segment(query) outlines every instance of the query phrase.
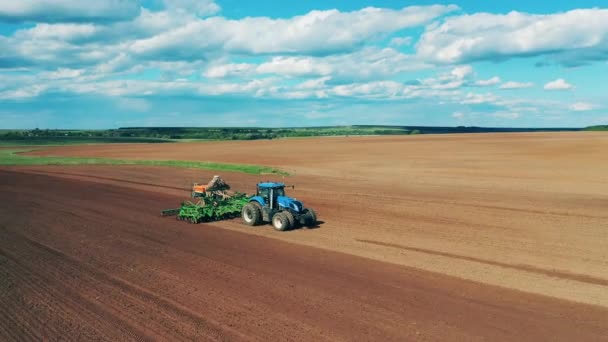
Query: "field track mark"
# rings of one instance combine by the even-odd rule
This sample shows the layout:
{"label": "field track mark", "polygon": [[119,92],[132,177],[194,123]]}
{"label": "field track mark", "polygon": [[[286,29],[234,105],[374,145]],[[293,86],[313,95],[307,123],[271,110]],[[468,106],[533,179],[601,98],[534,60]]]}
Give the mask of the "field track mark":
{"label": "field track mark", "polygon": [[87,175],[83,174],[63,172],[53,171],[41,171],[27,170],[26,173],[29,173],[45,175],[60,175],[78,177],[111,181],[130,184],[141,185],[159,188],[174,190],[186,191],[190,191],[192,189],[186,188],[169,186],[151,183],[127,180],[116,178],[101,176]]}
{"label": "field track mark", "polygon": [[415,247],[405,246],[400,244],[383,242],[363,239],[355,239],[356,241],[365,243],[417,252],[422,253],[469,261],[507,268],[544,275],[558,278],[577,281],[595,285],[608,286],[608,279],[599,278],[581,274],[576,274],[564,271],[544,269],[529,265],[516,264],[512,264],[495,261],[473,257],[437,251]]}
{"label": "field track mark", "polygon": [[[373,194],[357,192],[340,192],[340,194],[349,197],[362,197],[379,198],[394,201],[401,201],[419,204],[429,204],[450,205],[463,207],[489,209],[498,210],[536,214],[543,215],[550,215],[566,217],[581,217],[595,219],[595,218],[604,219],[608,219],[608,216],[600,215],[576,214],[565,212],[561,212],[544,210],[508,207],[493,205],[488,205],[473,203],[467,203],[459,201],[449,200],[442,200],[422,199],[417,197],[394,196],[382,194]],[[318,190],[314,189],[316,193],[326,192],[331,193],[328,191]],[[299,190],[303,192],[307,190]]]}
{"label": "field track mark", "polygon": [[[413,197],[393,196],[381,194],[373,194],[353,192],[353,193],[342,192],[339,194],[355,197],[370,197],[387,199],[392,200],[399,200],[408,202],[445,205],[446,204],[463,207],[488,209],[522,213],[526,213],[542,215],[549,215],[565,217],[581,217],[595,219],[608,219],[608,216],[600,215],[578,214],[546,210],[530,209],[471,203],[458,202],[450,200],[432,200],[426,199],[422,200],[417,197]],[[25,170],[24,172],[28,173],[53,176],[54,175],[78,177],[110,181],[121,183],[140,185],[171,190],[190,191],[190,188],[177,187],[136,181],[126,180],[118,178],[82,174],[56,171],[49,171]],[[321,190],[315,190],[315,192],[324,192]]]}
{"label": "field track mark", "polygon": [[[182,305],[171,300],[160,296],[154,293],[120,278],[114,277],[103,272],[99,271],[79,262],[73,258],[54,248],[33,240],[21,234],[13,233],[24,240],[28,243],[58,259],[58,264],[65,264],[73,268],[78,269],[80,274],[85,274],[81,278],[90,277],[92,282],[119,289],[121,293],[125,294],[140,304],[149,307],[150,306],[158,308],[163,313],[172,313],[166,317],[176,317],[183,322],[193,323],[200,330],[202,326],[205,336],[205,340],[210,340],[221,341],[231,336],[237,336],[241,339],[247,339],[247,337],[237,331],[210,319],[206,318]],[[141,331],[131,336],[146,336]],[[185,339],[190,339],[192,336],[180,335]]]}
{"label": "field track mark", "polygon": [[[27,300],[50,308],[51,320],[69,317],[78,317],[76,322],[63,322],[71,327],[78,324],[78,330],[69,332],[53,330],[49,331],[48,322],[37,321],[39,326],[29,326],[30,330],[36,330],[43,334],[42,339],[48,339],[48,334],[53,334],[55,339],[62,339],[68,334],[78,334],[79,338],[86,339],[93,338],[89,333],[94,332],[97,338],[112,339],[118,336],[129,336],[133,340],[152,340],[144,333],[125,321],[117,318],[108,308],[103,306],[102,301],[94,302],[84,296],[79,289],[71,287],[64,277],[69,276],[69,271],[60,267],[57,262],[62,260],[52,260],[55,254],[47,255],[47,249],[28,251],[28,257],[23,260],[19,257],[8,255],[13,264],[19,268],[19,272],[12,272],[17,275],[17,280],[21,289],[31,296]],[[38,262],[33,256],[41,251],[45,254],[43,266],[29,265],[28,261]],[[97,326],[80,326],[80,319],[97,322]],[[24,238],[19,242],[24,242],[37,249],[37,245],[28,243],[32,241],[19,234],[14,234],[13,237]],[[36,314],[26,309],[26,317],[36,318]],[[104,331],[123,332],[114,336],[104,334]],[[43,267],[48,272],[40,272],[39,267]],[[31,341],[39,341],[41,337],[35,337]],[[24,316],[20,321],[27,322]],[[28,333],[27,329],[23,333]]]}

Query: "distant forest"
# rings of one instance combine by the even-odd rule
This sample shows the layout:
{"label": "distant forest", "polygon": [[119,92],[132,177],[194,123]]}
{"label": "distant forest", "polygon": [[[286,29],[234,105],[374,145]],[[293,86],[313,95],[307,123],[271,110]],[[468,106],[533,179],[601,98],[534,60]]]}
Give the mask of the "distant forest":
{"label": "distant forest", "polygon": [[270,139],[299,137],[334,136],[391,135],[435,134],[523,132],[589,131],[608,131],[608,126],[595,126],[584,128],[493,128],[464,126],[452,127],[404,126],[387,126],[355,125],[353,126],[341,126],[290,128],[249,128],[227,127],[130,127],[102,130],[54,130],[44,129],[22,130],[0,130],[0,142],[6,143],[36,143],[41,144],[64,143],[110,143],[133,142],[167,142],[185,140],[247,140]]}

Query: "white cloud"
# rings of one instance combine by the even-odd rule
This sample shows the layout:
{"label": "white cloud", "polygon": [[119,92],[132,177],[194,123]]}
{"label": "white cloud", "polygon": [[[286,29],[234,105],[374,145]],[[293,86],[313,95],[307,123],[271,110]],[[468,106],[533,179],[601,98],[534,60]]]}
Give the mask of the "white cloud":
{"label": "white cloud", "polygon": [[492,113],[492,116],[499,118],[506,119],[517,119],[521,116],[519,113],[511,112],[494,112],[496,113]]}
{"label": "white cloud", "polygon": [[443,89],[456,89],[461,87],[464,83],[462,80],[452,80],[452,81],[434,84],[431,85],[431,88],[440,90]]}
{"label": "white cloud", "polygon": [[0,99],[11,100],[20,100],[34,97],[38,96],[49,88],[45,85],[39,85],[35,84],[33,85],[27,86],[17,89],[0,92]]}
{"label": "white cloud", "polygon": [[262,64],[257,67],[257,72],[261,74],[274,74],[298,76],[315,75],[329,75],[332,71],[332,66],[326,63],[321,62],[310,57],[274,57],[268,62]]}
{"label": "white cloud", "polygon": [[318,78],[305,81],[299,84],[294,88],[299,89],[316,89],[325,88],[326,86],[326,82],[330,80],[332,78],[330,77],[320,77],[322,78]]}
{"label": "white cloud", "polygon": [[437,77],[433,77],[421,80],[421,84],[424,86],[429,87],[433,89],[440,90],[444,90],[457,89],[470,82],[474,75],[474,71],[471,65],[464,65],[462,66],[456,66],[449,72],[441,74]]}
{"label": "white cloud", "polygon": [[40,78],[45,79],[66,79],[75,78],[79,77],[83,75],[85,71],[82,69],[74,69],[60,68],[56,70],[49,72],[41,72],[39,75]]}
{"label": "white cloud", "polygon": [[210,78],[220,78],[232,76],[238,76],[251,74],[251,73],[255,68],[255,64],[241,63],[232,63],[228,64],[215,65],[210,67],[205,71],[203,75]]}
{"label": "white cloud", "polygon": [[570,110],[579,112],[582,111],[590,111],[596,109],[597,107],[593,104],[585,102],[577,102],[569,106],[569,108]]}
{"label": "white cloud", "polygon": [[331,93],[338,96],[347,97],[352,97],[354,96],[368,98],[382,98],[394,96],[399,96],[403,92],[404,86],[398,82],[388,81],[379,81],[377,82],[343,85],[336,86],[331,89]]}
{"label": "white cloud", "polygon": [[219,49],[235,53],[256,54],[281,53],[326,54],[352,50],[365,42],[380,36],[406,28],[422,25],[442,15],[457,9],[456,6],[433,5],[407,7],[400,10],[383,9],[370,7],[351,12],[341,12],[337,10],[312,11],[304,15],[286,19],[273,19],[265,17],[248,17],[238,20],[231,20],[221,17],[215,17],[191,21],[185,25],[153,37],[139,40],[132,45],[131,50],[138,54],[184,57],[202,56],[206,51]]}
{"label": "white cloud", "polygon": [[508,90],[519,89],[529,88],[534,86],[534,83],[530,82],[520,82],[511,81],[503,83],[500,87],[500,89]]}
{"label": "white cloud", "polygon": [[212,15],[218,13],[221,9],[219,5],[212,0],[163,0],[164,4],[167,9],[187,14],[194,13],[200,16],[205,16]]}
{"label": "white cloud", "polygon": [[[35,23],[8,36],[0,35],[0,90],[0,98],[18,100],[66,94],[100,95],[118,97],[113,104],[128,111],[155,111],[154,96],[220,96],[225,95],[274,99],[334,99],[323,103],[368,103],[376,99],[405,106],[415,103],[435,104],[445,118],[473,120],[477,117],[515,119],[521,114],[530,117],[533,110],[544,114],[549,105],[540,105],[512,97],[504,99],[492,93],[481,93],[495,88],[468,88],[500,85],[503,81],[497,76],[486,79],[478,79],[473,66],[460,62],[443,66],[432,77],[406,74],[410,71],[435,68],[437,60],[426,61],[421,54],[415,55],[400,52],[396,47],[410,44],[415,37],[390,38],[403,28],[428,23],[455,8],[443,6],[412,7],[401,10],[390,10],[371,8],[351,12],[329,11],[315,11],[294,18],[276,19],[262,17],[231,20],[219,16],[207,17],[220,10],[213,1],[167,0],[165,10],[151,10],[142,8],[133,20],[113,22],[97,20],[62,23]],[[597,106],[581,102],[570,105],[572,111],[593,110]],[[506,82],[499,88],[512,89],[531,86],[531,83]],[[569,108],[562,104],[554,113],[562,113]],[[428,32],[441,25],[430,24]],[[379,47],[387,42],[395,47]]]}
{"label": "white cloud", "polygon": [[461,112],[453,112],[451,116],[456,119],[463,119],[465,116],[465,114]]}
{"label": "white cloud", "polygon": [[545,90],[570,90],[574,88],[573,85],[570,84],[563,79],[561,78],[554,81],[548,82],[544,87]]}
{"label": "white cloud", "polygon": [[[26,67],[37,66],[44,69],[77,68],[94,65],[105,73],[125,70],[149,61],[205,61],[217,68],[208,71],[214,77],[233,74],[244,74],[242,62],[236,69],[230,66],[224,72],[217,62],[229,60],[228,56],[236,54],[255,54],[274,55],[278,60],[267,62],[280,65],[266,65],[261,69],[274,73],[290,73],[284,67],[291,63],[297,66],[292,73],[300,75],[309,71],[313,77],[325,75],[328,67],[337,73],[336,77],[380,78],[400,72],[428,67],[428,65],[394,49],[365,48],[369,41],[382,38],[396,30],[423,24],[457,8],[453,6],[421,6],[409,7],[399,10],[368,8],[353,12],[327,11],[313,11],[305,15],[284,19],[274,19],[263,17],[249,17],[237,20],[231,20],[218,16],[206,18],[197,17],[194,10],[185,11],[192,4],[214,7],[212,1],[169,0],[165,11],[153,11],[143,8],[139,11],[139,15],[131,21],[112,22],[62,23],[55,24],[39,23],[32,27],[19,30],[12,36],[0,36],[0,61],[3,67]],[[322,66],[317,67],[306,63]]]}
{"label": "white cloud", "polygon": [[140,4],[138,0],[97,0],[93,1],[71,0],[8,0],[6,1],[0,1],[0,21],[18,22],[23,21],[46,22],[69,22],[92,21],[111,21],[132,19],[138,15],[140,10]]}
{"label": "white cloud", "polygon": [[460,80],[464,79],[472,75],[473,73],[473,69],[470,65],[467,65],[463,66],[456,67],[451,71],[451,75]]}
{"label": "white cloud", "polygon": [[391,48],[380,49],[371,47],[362,49],[357,52],[320,57],[306,56],[277,56],[259,64],[249,63],[236,63],[218,64],[210,66],[204,74],[208,77],[254,76],[261,74],[272,74],[287,77],[321,77],[330,75],[336,80],[343,81],[385,79],[396,74],[412,70],[418,70],[431,67],[413,59],[409,56]]}
{"label": "white cloud", "polygon": [[497,101],[498,101],[498,97],[491,93],[482,94],[472,93],[468,93],[464,99],[459,103],[464,104],[476,104],[493,103]]}
{"label": "white cloud", "polygon": [[499,84],[501,82],[501,78],[497,76],[496,76],[486,80],[479,80],[474,83],[474,85],[482,87],[491,86]]}
{"label": "white cloud", "polygon": [[275,83],[277,80],[273,78],[266,78],[253,80],[246,82],[230,82],[208,83],[192,82],[182,79],[171,81],[118,80],[112,80],[82,83],[76,82],[64,82],[56,85],[58,90],[80,94],[100,94],[108,96],[148,96],[161,95],[165,96],[176,95],[182,96],[185,95],[217,96],[226,95],[240,95],[256,97],[272,95],[279,90]]}
{"label": "white cloud", "polygon": [[505,14],[480,13],[449,17],[442,24],[429,26],[417,44],[417,54],[423,58],[440,63],[465,63],[477,60],[502,60],[507,58],[545,55],[552,55],[565,65],[575,65],[591,60],[606,60],[608,56],[608,9],[592,8],[594,9],[579,9],[557,14],[538,15],[516,12]]}
{"label": "white cloud", "polygon": [[88,23],[84,24],[76,24],[72,23],[62,24],[50,24],[43,23],[37,24],[33,28],[20,30],[15,33],[14,37],[20,40],[47,40],[54,39],[62,41],[69,41],[91,37],[93,35],[98,32],[98,28],[96,25]]}

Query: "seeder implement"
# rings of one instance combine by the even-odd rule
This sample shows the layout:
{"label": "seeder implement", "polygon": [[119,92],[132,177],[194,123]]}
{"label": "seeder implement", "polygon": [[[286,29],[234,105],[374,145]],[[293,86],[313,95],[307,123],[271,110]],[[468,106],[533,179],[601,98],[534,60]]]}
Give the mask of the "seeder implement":
{"label": "seeder implement", "polygon": [[246,194],[236,193],[225,199],[219,198],[208,198],[205,200],[200,200],[196,203],[189,201],[184,201],[179,209],[169,209],[161,211],[161,216],[176,216],[177,219],[193,223],[207,222],[216,221],[238,217],[241,213],[243,206],[248,203],[248,198]]}

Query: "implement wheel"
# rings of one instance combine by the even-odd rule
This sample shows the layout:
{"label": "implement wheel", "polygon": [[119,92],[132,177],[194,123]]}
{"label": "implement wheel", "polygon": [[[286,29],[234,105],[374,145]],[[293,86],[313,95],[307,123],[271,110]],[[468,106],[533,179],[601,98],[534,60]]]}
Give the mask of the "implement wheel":
{"label": "implement wheel", "polygon": [[250,202],[244,206],[241,212],[241,216],[244,223],[248,225],[253,226],[260,224],[261,218],[261,211],[258,203]]}

